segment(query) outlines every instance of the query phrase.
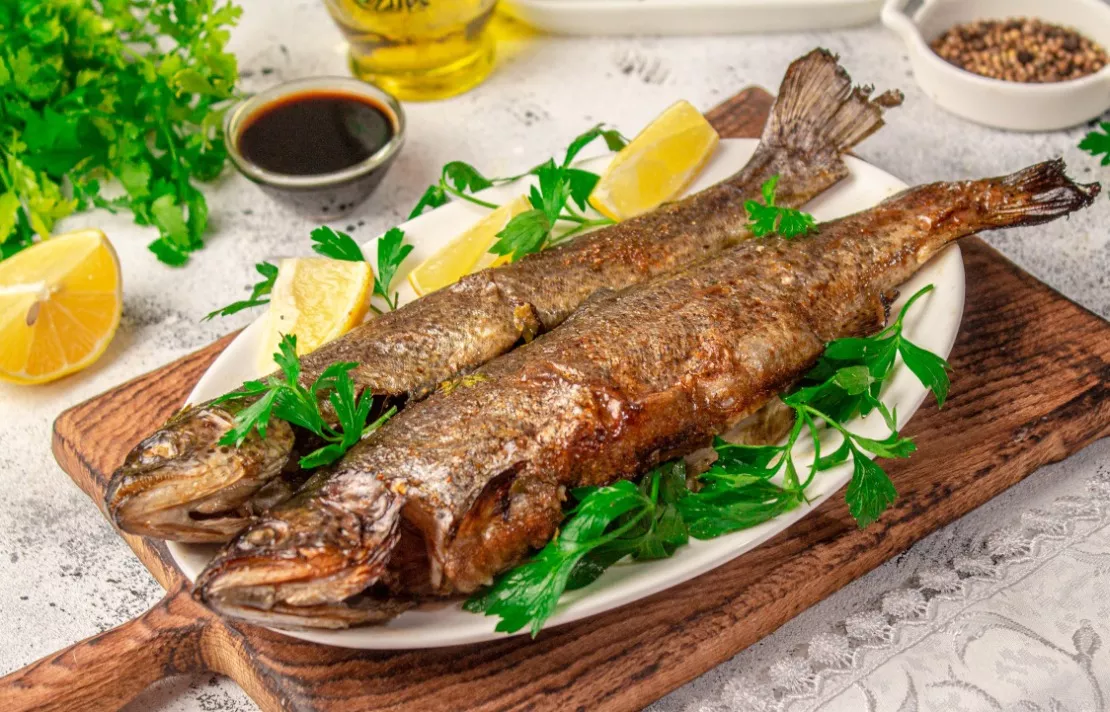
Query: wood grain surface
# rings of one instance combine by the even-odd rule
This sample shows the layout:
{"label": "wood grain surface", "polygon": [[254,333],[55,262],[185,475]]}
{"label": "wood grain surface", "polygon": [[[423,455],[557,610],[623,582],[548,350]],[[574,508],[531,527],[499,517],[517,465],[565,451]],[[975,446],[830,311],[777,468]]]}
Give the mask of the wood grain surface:
{"label": "wood grain surface", "polygon": [[[968,284],[963,326],[952,355],[952,395],[943,411],[925,405],[905,430],[920,446],[912,459],[885,463],[901,494],[896,505],[868,530],[858,531],[839,496],[760,548],[688,583],[602,615],[543,632],[535,641],[522,637],[457,648],[395,652],[354,651],[305,643],[262,629],[221,620],[189,599],[186,585],[160,542],[125,535],[126,540],[169,592],[166,599],[142,617],[0,679],[0,710],[113,709],[157,677],[200,668],[228,674],[265,710],[329,711],[380,710],[631,710],[639,708],[733,656],[802,611],[1017,482],[1042,465],[1063,458],[1110,432],[1110,325],[1032,278],[976,238],[963,242]],[[54,450],[59,463],[100,507],[107,479],[130,447],[178,408],[195,382],[228,342],[230,337],[62,413],[55,425]],[[724,137],[756,136],[771,103],[768,93],[750,88],[707,114]],[[125,681],[110,687],[104,677]]]}

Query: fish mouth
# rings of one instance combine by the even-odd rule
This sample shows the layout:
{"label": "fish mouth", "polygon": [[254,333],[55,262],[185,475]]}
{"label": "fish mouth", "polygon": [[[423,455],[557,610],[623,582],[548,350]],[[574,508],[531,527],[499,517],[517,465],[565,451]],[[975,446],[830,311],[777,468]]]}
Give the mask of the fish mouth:
{"label": "fish mouth", "polygon": [[252,623],[300,629],[326,628],[335,629],[386,621],[413,604],[393,596],[384,600],[367,591],[381,579],[398,539],[402,498],[382,489],[363,517],[326,498],[315,498],[305,506],[276,507],[265,519],[254,522],[214,559],[196,579],[194,597],[221,614]]}
{"label": "fish mouth", "polygon": [[270,423],[265,440],[252,432],[239,448],[220,445],[219,441],[234,424],[234,415],[228,408],[212,405],[186,409],[170,420],[165,427],[136,446],[119,469],[112,476],[105,499],[108,514],[121,530],[134,534],[191,543],[225,543],[247,525],[254,514],[292,494],[292,486],[279,477],[290,460],[294,444],[293,430],[286,422],[275,419]]}

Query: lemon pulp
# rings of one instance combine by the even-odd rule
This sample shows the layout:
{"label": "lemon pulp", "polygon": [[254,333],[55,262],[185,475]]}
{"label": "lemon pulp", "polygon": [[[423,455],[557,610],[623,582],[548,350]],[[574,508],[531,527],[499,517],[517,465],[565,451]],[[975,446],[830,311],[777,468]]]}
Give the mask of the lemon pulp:
{"label": "lemon pulp", "polygon": [[0,263],[0,380],[24,384],[45,383],[82,369],[96,361],[107,348],[118,328],[122,306],[121,279],[117,255],[106,236],[99,230],[87,229],[57,236],[35,244]]}

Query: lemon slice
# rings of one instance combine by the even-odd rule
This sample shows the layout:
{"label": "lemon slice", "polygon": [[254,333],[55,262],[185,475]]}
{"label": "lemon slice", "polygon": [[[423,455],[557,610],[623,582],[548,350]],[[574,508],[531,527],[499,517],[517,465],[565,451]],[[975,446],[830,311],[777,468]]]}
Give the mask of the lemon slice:
{"label": "lemon slice", "polygon": [[596,185],[590,197],[590,202],[599,212],[613,220],[624,220],[649,211],[680,194],[700,171],[719,143],[719,135],[701,113],[687,101],[678,101],[653,121],[616,155]]}
{"label": "lemon slice", "polygon": [[272,371],[275,365],[271,355],[276,351],[282,334],[294,334],[297,338],[297,354],[303,355],[342,335],[361,322],[367,311],[374,278],[370,265],[362,261],[349,261],[324,258],[283,259],[279,264],[279,273],[272,290],[260,362],[263,372]]}
{"label": "lemon slice", "polygon": [[532,207],[524,195],[495,209],[464,232],[456,237],[409,273],[408,279],[415,292],[421,296],[454,283],[468,273],[507,261],[507,257],[490,254],[488,250],[495,240],[497,235],[514,216]]}
{"label": "lemon slice", "polygon": [[23,384],[45,383],[82,369],[96,361],[109,345],[119,325],[122,302],[120,269],[115,251],[105,235],[100,230],[88,229],[60,235],[33,245],[0,263],[0,380]]}

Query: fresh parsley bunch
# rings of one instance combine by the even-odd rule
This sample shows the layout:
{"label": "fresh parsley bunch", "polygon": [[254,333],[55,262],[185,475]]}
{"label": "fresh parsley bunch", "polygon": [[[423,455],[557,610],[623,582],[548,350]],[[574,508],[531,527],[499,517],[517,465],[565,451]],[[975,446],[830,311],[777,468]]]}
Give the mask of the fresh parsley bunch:
{"label": "fresh parsley bunch", "polygon": [[[236,400],[254,400],[234,416],[234,425],[219,441],[220,445],[239,447],[253,429],[264,439],[271,418],[276,417],[315,434],[327,444],[300,458],[299,465],[306,469],[318,468],[336,461],[362,438],[375,431],[397,412],[393,406],[372,422],[367,423],[373,404],[373,394],[365,391],[359,399],[349,372],[357,363],[341,362],[331,365],[307,388],[300,383],[300,363],[296,353],[296,336],[283,334],[274,358],[281,371],[281,375],[273,375],[264,381],[254,380],[245,382],[241,388],[214,400],[213,404]],[[319,405],[325,394],[334,411],[338,422],[335,427],[327,422],[320,411]]]}
{"label": "fresh parsley bunch", "polygon": [[[157,226],[160,236],[149,247],[161,261],[174,265],[186,263],[189,253],[202,247],[208,220],[207,202],[192,182],[212,180],[220,173],[227,157],[222,138],[222,112],[233,95],[238,75],[236,58],[225,50],[230,28],[238,19],[241,9],[224,0],[10,0],[0,4],[0,260],[49,235],[57,219],[90,207],[132,211],[137,224]],[[117,178],[125,194],[110,199],[101,195],[101,180]]]}
{"label": "fresh parsley bunch", "polygon": [[[845,495],[850,511],[861,528],[871,524],[894,500],[897,492],[887,474],[870,458],[906,458],[916,449],[911,439],[898,436],[896,416],[877,398],[899,355],[942,406],[949,389],[946,361],[908,341],[902,333],[907,310],[934,287],[930,284],[908,300],[894,323],[871,337],[834,340],[800,386],[781,400],[794,411],[794,424],[784,444],[765,446],[733,445],[719,438],[713,444],[718,458],[693,489],[688,487],[683,461],[668,462],[646,474],[638,485],[625,480],[606,487],[576,489],[572,494],[576,502],[555,538],[526,563],[502,575],[492,587],[466,601],[466,610],[501,617],[496,630],[510,633],[528,627],[534,637],[554,611],[563,592],[585,586],[626,555],[636,560],[668,557],[690,538],[708,539],[761,524],[806,502],[805,491],[817,474],[852,459],[853,473]],[[843,422],[878,409],[892,433],[879,441],[850,432]],[[815,454],[803,481],[794,457],[795,444],[804,436],[811,438]],[[819,423],[840,433],[843,440],[834,452],[822,455]],[[781,484],[772,480],[781,473]]]}

